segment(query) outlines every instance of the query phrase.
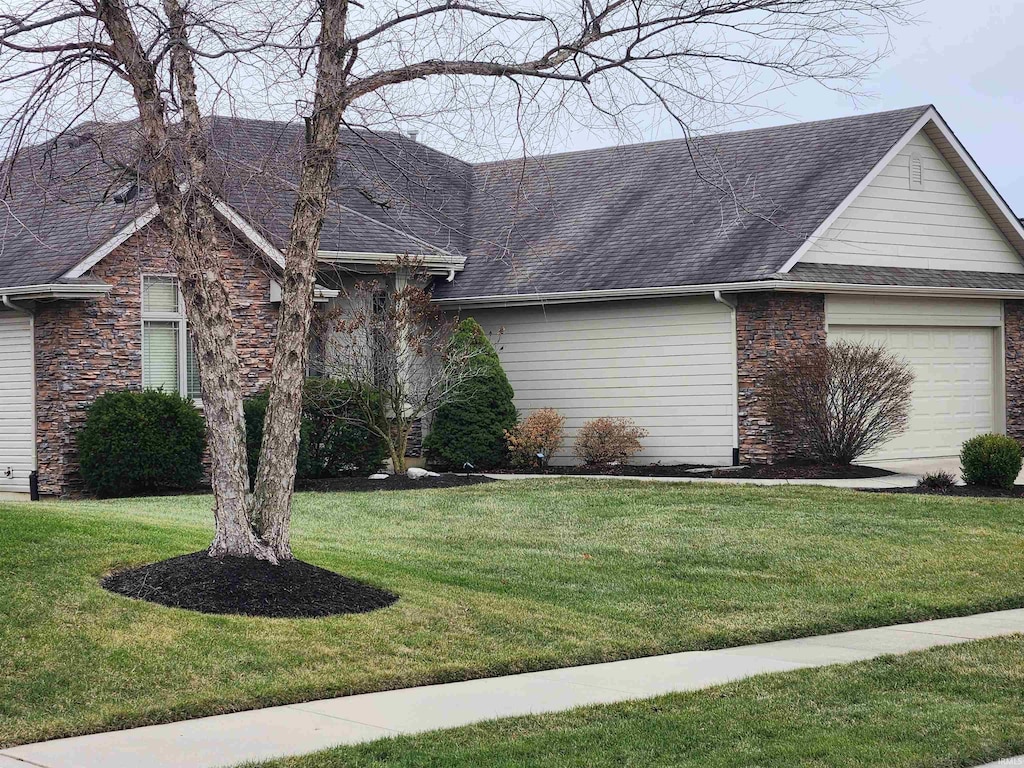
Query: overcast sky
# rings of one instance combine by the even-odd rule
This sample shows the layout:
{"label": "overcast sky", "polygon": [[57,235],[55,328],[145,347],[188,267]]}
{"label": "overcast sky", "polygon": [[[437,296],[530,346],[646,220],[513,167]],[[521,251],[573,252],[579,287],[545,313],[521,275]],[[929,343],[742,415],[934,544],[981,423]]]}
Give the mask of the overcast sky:
{"label": "overcast sky", "polygon": [[[892,54],[880,64],[875,75],[862,85],[868,95],[854,104],[850,98],[810,85],[791,92],[773,94],[770,105],[784,113],[734,128],[766,126],[796,120],[811,120],[933,103],[1017,214],[1024,217],[1024,0],[922,0],[914,9],[920,20],[916,25],[895,29]],[[608,136],[585,142],[567,143],[563,150],[608,143]],[[668,138],[673,135],[667,127],[664,132],[652,129],[648,138]]]}

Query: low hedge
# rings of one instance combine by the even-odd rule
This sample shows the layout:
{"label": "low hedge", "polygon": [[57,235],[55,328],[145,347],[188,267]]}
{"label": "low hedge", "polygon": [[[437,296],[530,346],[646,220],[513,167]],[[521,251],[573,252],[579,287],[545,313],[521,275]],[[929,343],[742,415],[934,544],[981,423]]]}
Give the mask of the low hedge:
{"label": "low hedge", "polygon": [[86,421],[78,436],[79,458],[82,479],[86,488],[101,498],[197,489],[203,478],[202,462],[205,446],[205,421],[191,401],[176,394],[154,390],[109,392],[97,398],[87,411]]}
{"label": "low hedge", "polygon": [[965,484],[1009,489],[1013,487],[1022,467],[1022,450],[1020,444],[1012,438],[1005,435],[995,434],[983,434],[968,440],[963,444],[961,452],[961,464]]}
{"label": "low hedge", "polygon": [[[310,378],[305,383],[303,412],[296,479],[318,479],[351,475],[366,475],[378,470],[383,466],[388,454],[384,442],[365,427],[353,422],[359,418],[352,403],[352,385],[348,382],[323,378]],[[247,441],[247,454],[251,481],[255,483],[268,400],[267,392],[244,401]]]}

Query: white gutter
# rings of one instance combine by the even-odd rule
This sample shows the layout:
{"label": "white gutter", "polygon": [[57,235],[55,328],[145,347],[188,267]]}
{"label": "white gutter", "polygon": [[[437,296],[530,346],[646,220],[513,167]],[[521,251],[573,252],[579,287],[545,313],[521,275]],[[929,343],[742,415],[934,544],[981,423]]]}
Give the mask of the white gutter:
{"label": "white gutter", "polygon": [[110,292],[112,286],[104,284],[83,284],[79,285],[58,283],[48,283],[4,288],[0,288],[0,294],[6,297],[26,299],[78,299],[91,298],[104,295]]}
{"label": "white gutter", "polygon": [[739,376],[738,363],[737,318],[737,301],[733,299],[724,297],[721,290],[716,289],[713,293],[714,300],[730,309],[731,333],[732,367],[732,404],[733,438],[733,465],[739,465],[739,425],[738,380]]}
{"label": "white gutter", "polygon": [[387,264],[396,263],[402,259],[408,259],[415,263],[421,264],[429,270],[439,270],[443,275],[464,270],[466,257],[443,254],[430,253],[416,254],[407,254],[375,252],[329,251],[322,250],[317,253],[318,261],[325,264],[338,265],[362,265],[375,266],[383,263]]}
{"label": "white gutter", "polygon": [[731,292],[787,291],[821,293],[874,294],[960,298],[989,298],[1024,299],[1024,289],[1006,289],[880,285],[782,280],[763,280],[739,282],[645,288],[482,296],[461,298],[438,298],[433,300],[440,305],[468,307],[479,306],[506,307],[525,305],[586,302],[714,294],[715,290]]}
{"label": "white gutter", "polygon": [[30,310],[24,307],[17,305],[10,301],[8,294],[0,295],[0,302],[9,309],[17,313],[26,315],[30,317],[34,317],[34,313]]}

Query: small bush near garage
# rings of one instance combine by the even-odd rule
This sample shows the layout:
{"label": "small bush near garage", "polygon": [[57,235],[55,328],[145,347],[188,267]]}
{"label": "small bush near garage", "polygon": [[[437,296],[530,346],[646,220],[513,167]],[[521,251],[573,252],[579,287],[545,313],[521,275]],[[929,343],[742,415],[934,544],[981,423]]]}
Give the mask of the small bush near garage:
{"label": "small bush near garage", "polygon": [[985,434],[970,439],[963,444],[961,452],[961,462],[963,478],[968,485],[986,486],[995,488],[1012,489],[1022,466],[1022,455],[1021,446],[1013,439],[1005,435],[993,434]]}
{"label": "small bush near garage", "polygon": [[575,448],[576,455],[588,466],[605,465],[625,462],[643,450],[641,440],[648,435],[647,430],[639,427],[629,418],[621,418],[601,417],[585,423],[578,433]]}
{"label": "small bush near garage", "polygon": [[545,408],[534,411],[505,434],[512,465],[519,468],[527,468],[547,465],[552,455],[563,445],[565,418],[553,408]]}
{"label": "small bush near garage", "polygon": [[432,464],[441,468],[462,470],[467,462],[480,469],[495,468],[506,464],[508,455],[504,433],[516,426],[517,414],[513,401],[514,393],[495,350],[481,326],[470,317],[459,323],[451,341],[468,353],[468,377],[435,413],[431,432],[423,444]]}
{"label": "small bush near garage", "polygon": [[195,490],[201,483],[203,474],[202,460],[205,446],[205,422],[193,403],[175,393],[147,390],[110,392],[99,397],[88,409],[86,420],[78,438],[81,473],[86,488],[100,497],[130,496],[171,491]]}
{"label": "small bush near garage", "polygon": [[904,359],[889,352],[884,347],[841,340],[824,345],[819,345],[776,360],[766,379],[770,417],[776,433],[791,440],[796,454],[801,458],[825,464],[848,464],[905,431],[908,424],[914,377],[911,367]]}
{"label": "small bush near garage", "polygon": [[[357,410],[352,397],[352,385],[347,382],[326,378],[311,378],[306,381],[304,389],[303,415],[296,475],[298,479],[319,479],[352,475],[365,475],[378,470],[384,463],[387,452],[382,440],[361,424],[361,415]],[[251,482],[255,480],[269,395],[263,394],[246,400],[244,405],[248,462]]]}
{"label": "small bush near garage", "polygon": [[924,475],[917,481],[917,488],[938,493],[947,493],[952,491],[956,486],[956,477],[951,473],[944,471],[936,471]]}

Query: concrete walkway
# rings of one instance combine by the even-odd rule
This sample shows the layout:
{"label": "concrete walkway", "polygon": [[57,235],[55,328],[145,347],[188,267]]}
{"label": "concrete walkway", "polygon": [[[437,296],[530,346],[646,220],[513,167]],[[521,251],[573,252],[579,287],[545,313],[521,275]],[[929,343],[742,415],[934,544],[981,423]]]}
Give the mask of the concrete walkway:
{"label": "concrete walkway", "polygon": [[494,718],[565,710],[585,705],[616,702],[708,687],[760,674],[845,663],[990,637],[1024,632],[1024,609],[1019,609],[711,651],[697,651],[502,677],[344,697],[26,745],[0,751],[0,768],[200,768],[236,765],[246,761],[306,753],[331,746],[366,742],[389,736],[450,728]]}

